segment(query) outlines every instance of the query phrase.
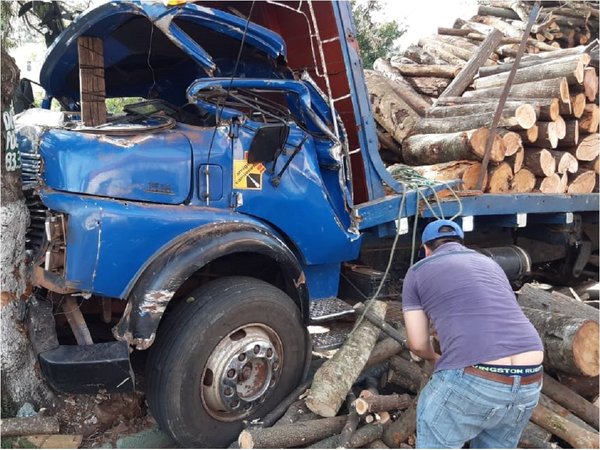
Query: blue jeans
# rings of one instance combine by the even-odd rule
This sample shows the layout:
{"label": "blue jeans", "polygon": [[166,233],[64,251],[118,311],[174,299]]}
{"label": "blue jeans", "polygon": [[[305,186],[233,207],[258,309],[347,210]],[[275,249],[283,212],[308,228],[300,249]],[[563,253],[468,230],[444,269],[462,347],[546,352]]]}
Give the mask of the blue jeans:
{"label": "blue jeans", "polygon": [[470,441],[470,448],[516,448],[521,435],[539,399],[541,388],[541,382],[521,386],[521,377],[517,376],[513,386],[485,379],[469,374],[465,374],[463,369],[436,371],[420,395],[417,408],[417,448],[462,448],[465,442]]}

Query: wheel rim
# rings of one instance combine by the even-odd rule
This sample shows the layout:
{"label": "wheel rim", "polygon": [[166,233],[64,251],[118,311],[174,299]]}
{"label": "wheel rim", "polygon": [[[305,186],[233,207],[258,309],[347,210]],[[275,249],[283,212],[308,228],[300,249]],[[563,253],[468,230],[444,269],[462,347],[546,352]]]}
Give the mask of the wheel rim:
{"label": "wheel rim", "polygon": [[280,375],[283,359],[283,348],[279,336],[270,328],[263,324],[248,324],[231,332],[219,342],[210,355],[203,372],[200,395],[207,411],[213,418],[223,421],[236,421],[248,416],[266,399],[276,386]]}

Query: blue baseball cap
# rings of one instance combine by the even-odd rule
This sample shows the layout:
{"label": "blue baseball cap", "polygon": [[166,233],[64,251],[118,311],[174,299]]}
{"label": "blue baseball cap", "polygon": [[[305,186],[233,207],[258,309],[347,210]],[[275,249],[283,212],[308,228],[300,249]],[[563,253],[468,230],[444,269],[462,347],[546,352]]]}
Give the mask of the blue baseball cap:
{"label": "blue baseball cap", "polygon": [[[460,226],[456,223],[450,220],[437,220],[428,224],[425,228],[423,232],[421,242],[425,244],[431,241],[441,238],[455,238],[464,239],[464,235],[463,231]],[[449,227],[452,230],[444,231],[440,230],[445,227]]]}

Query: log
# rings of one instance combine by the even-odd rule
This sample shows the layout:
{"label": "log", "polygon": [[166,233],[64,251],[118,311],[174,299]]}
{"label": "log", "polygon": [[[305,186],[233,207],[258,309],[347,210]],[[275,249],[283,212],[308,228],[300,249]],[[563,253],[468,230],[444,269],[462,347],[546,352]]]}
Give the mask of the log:
{"label": "log", "polygon": [[[374,423],[368,424],[358,429],[352,436],[346,446],[339,446],[340,436],[332,436],[316,443],[307,448],[359,448],[367,446],[369,443],[380,439],[383,433],[384,428],[382,424],[376,422]],[[375,448],[370,446],[367,448]]]}
{"label": "log", "polygon": [[600,411],[585,399],[547,374],[544,374],[542,392],[560,405],[566,408],[578,417],[593,427],[597,430],[599,429],[599,415]]}
{"label": "log", "polygon": [[536,142],[539,136],[539,128],[537,124],[531,128],[527,130],[521,131],[518,132],[524,142],[529,143],[531,144]]}
{"label": "log", "polygon": [[597,159],[593,161],[580,161],[579,164],[579,168],[594,171],[597,176],[600,172],[600,160],[598,159]]}
{"label": "log", "polygon": [[460,72],[440,96],[442,98],[462,95],[466,89],[472,82],[480,67],[484,65],[487,60],[497,47],[502,39],[502,33],[494,30],[487,36],[480,46],[478,51],[474,53],[472,57],[468,61]]}
{"label": "log", "polygon": [[[475,130],[463,131],[456,133],[414,135],[403,142],[403,153],[404,161],[411,165],[426,164],[432,164],[460,160],[482,160],[485,149],[485,144],[489,131],[485,128]],[[500,136],[496,136],[490,157],[492,161],[499,162],[503,160],[505,152],[504,144]]]}
{"label": "log", "polygon": [[390,62],[391,66],[397,69],[403,76],[416,77],[427,77],[448,78],[452,79],[461,71],[461,67],[435,64],[427,65],[401,64]]}
{"label": "log", "polygon": [[347,396],[346,401],[347,406],[349,410],[348,418],[339,436],[338,442],[337,446],[343,448],[349,448],[350,441],[352,437],[356,430],[360,420],[359,414],[353,406],[357,400],[356,397],[352,391],[350,391]]}
{"label": "log", "polygon": [[551,410],[555,413],[564,418],[586,430],[592,432],[597,432],[594,428],[577,416],[569,411],[569,410],[548,396],[542,393],[539,399],[539,403],[543,406]]}
{"label": "log", "polygon": [[518,193],[528,193],[533,191],[535,187],[536,179],[534,174],[526,168],[523,168],[514,174],[511,187],[511,192]]}
{"label": "log", "polygon": [[419,39],[418,44],[424,48],[427,46],[431,46],[436,48],[441,49],[449,53],[462,60],[462,63],[457,64],[461,67],[471,58],[473,52],[465,48],[444,42],[434,37],[426,37]]}
{"label": "log", "polygon": [[[310,411],[306,406],[304,399],[300,399],[291,404],[282,416],[274,423],[270,420],[266,420],[273,412],[269,413],[262,422],[261,425],[264,428],[272,426],[277,426],[290,424],[302,421],[319,419],[320,417]],[[276,407],[277,410],[281,405],[281,404]]]}
{"label": "log", "polygon": [[[495,113],[497,106],[496,102],[486,102],[482,103],[476,103],[451,106],[436,106],[429,109],[425,115],[429,118],[448,118],[464,116],[471,116],[486,113]],[[521,127],[525,129],[531,128],[536,121],[538,108],[534,105],[520,102],[507,102],[503,110],[503,116],[508,117],[517,117],[520,124],[525,124]]]}
{"label": "log", "polygon": [[566,123],[563,118],[560,116],[554,121],[556,128],[557,138],[560,140],[564,139],[566,135]]}
{"label": "log", "polygon": [[373,65],[374,69],[379,72],[392,81],[391,85],[395,90],[396,94],[402,98],[407,105],[415,111],[418,115],[423,116],[431,105],[419,94],[415,91],[398,70],[393,67],[389,62],[382,58],[378,58]]}
{"label": "log", "polygon": [[444,49],[439,46],[435,45],[428,44],[423,46],[423,49],[428,53],[448,63],[448,64],[463,67],[466,61],[456,56],[445,49]]}
{"label": "log", "polygon": [[[557,448],[548,442],[548,441],[551,436],[551,434],[537,425],[533,424],[532,422],[528,422],[519,440],[518,448],[532,448],[536,449],[541,448]],[[545,439],[538,430],[540,430],[548,435]]]}
{"label": "log", "polygon": [[289,394],[272,410],[264,417],[261,423],[262,427],[269,427],[273,425],[276,421],[286,414],[289,409],[308,388],[311,384],[311,380],[309,379],[296,388]]}
{"label": "log", "polygon": [[397,356],[390,357],[390,369],[387,376],[387,382],[393,384],[397,385],[410,392],[414,393],[418,393],[422,382],[426,375],[423,369],[417,364],[404,358]]}
{"label": "log", "polygon": [[374,441],[373,441],[363,448],[378,449],[387,449],[389,448],[382,440],[378,439]]}
{"label": "log", "polygon": [[552,155],[556,162],[556,172],[561,175],[565,173],[574,173],[578,171],[579,164],[577,159],[569,152],[553,150],[545,150]]}
{"label": "log", "polygon": [[551,59],[562,58],[566,56],[579,54],[586,53],[590,53],[593,47],[589,45],[580,45],[580,46],[564,49],[559,49],[552,51],[536,54],[531,54],[522,56],[522,61],[545,61]]}
{"label": "log", "polygon": [[415,45],[410,45],[404,52],[404,57],[405,57],[419,64],[444,64],[444,61],[430,54],[420,47]]}
{"label": "log", "polygon": [[565,172],[563,175],[559,174],[560,178],[560,192],[558,193],[566,193],[568,188],[568,176]]}
{"label": "log", "polygon": [[[489,112],[467,116],[461,116],[442,118],[426,118],[421,120],[414,126],[414,134],[425,134],[448,133],[471,130],[474,128],[487,127],[491,125],[494,116],[494,112]],[[514,112],[514,114],[503,115],[500,119],[498,127],[516,127],[522,129],[527,129],[535,125],[536,118],[532,108],[528,105],[523,105]]]}
{"label": "log", "polygon": [[538,425],[567,442],[575,448],[598,448],[597,442],[598,438],[597,434],[587,431],[539,404],[534,410],[531,420]]}
{"label": "log", "polygon": [[367,397],[363,397],[356,400],[355,405],[356,412],[361,415],[364,415],[370,413],[395,410],[408,408],[413,402],[413,400],[411,396],[407,394],[393,394],[389,395],[371,395]]}
{"label": "log", "polygon": [[399,419],[391,423],[385,428],[382,439],[385,444],[391,448],[398,448],[400,444],[406,441],[411,435],[415,433],[416,427],[416,404],[414,404],[403,412]]}
{"label": "log", "polygon": [[599,375],[598,361],[599,344],[598,337],[599,330],[598,322],[527,308],[523,308],[524,313],[532,323],[544,341],[545,364],[563,372],[592,376]]}
{"label": "log", "polygon": [[[364,367],[375,344],[379,335],[379,328],[364,319],[349,336],[342,347],[335,353],[333,357],[324,363],[316,372],[309,394],[306,399],[306,404],[311,411],[324,417],[332,417],[336,415],[350,389]],[[385,316],[386,304],[375,300],[369,310],[376,316],[381,319]]]}
{"label": "log", "polygon": [[537,176],[544,177],[550,176],[556,172],[556,161],[553,155],[547,149],[542,149],[540,150],[529,150],[525,151],[524,160],[524,164],[531,172]]}
{"label": "log", "polygon": [[460,36],[467,36],[470,32],[470,30],[460,29],[454,28],[438,27],[437,30],[437,34],[439,35]]}
{"label": "log", "polygon": [[557,376],[561,384],[567,386],[581,396],[590,399],[597,397],[600,391],[600,377],[588,377],[579,375],[567,374],[561,372],[557,372]]}
{"label": "log", "polygon": [[37,415],[30,417],[0,419],[0,433],[2,437],[22,436],[48,434],[57,434],[60,432],[58,419],[53,416],[43,416]]}
{"label": "log", "polygon": [[579,124],[578,120],[569,120],[564,122],[565,126],[565,133],[564,137],[560,139],[559,146],[573,146],[578,144],[579,140]]}
{"label": "log", "polygon": [[586,105],[579,121],[580,130],[590,133],[594,133],[598,132],[599,123],[600,117],[600,110],[597,104],[590,103]]}
{"label": "log", "polygon": [[580,161],[594,161],[599,157],[600,153],[600,138],[597,132],[593,134],[589,135],[580,140],[580,143],[575,147],[564,148],[563,150],[568,151],[573,154]]}
{"label": "log", "polygon": [[543,193],[549,194],[553,194],[564,193],[563,188],[562,180],[560,175],[555,173],[550,176],[536,179],[536,186],[534,190],[538,190]]}
{"label": "log", "polygon": [[569,176],[569,184],[567,192],[569,194],[588,194],[594,192],[596,185],[597,177],[596,173],[592,170],[581,169],[575,173]]}
{"label": "log", "polygon": [[537,121],[537,128],[538,132],[537,139],[530,144],[537,147],[553,148],[557,148],[559,139],[558,137],[557,122],[547,122]]}
{"label": "log", "polygon": [[500,129],[499,128],[498,133],[502,138],[506,149],[505,154],[506,157],[514,155],[519,152],[523,152],[523,144],[521,136],[516,132]]}
{"label": "log", "polygon": [[267,428],[246,429],[241,432],[238,438],[238,444],[241,449],[262,448],[287,448],[301,446],[305,446],[340,432],[347,420],[347,415],[307,421]]}
{"label": "log", "polygon": [[572,116],[576,118],[580,118],[585,110],[586,104],[586,98],[584,93],[579,93],[572,96],[570,101],[571,107],[570,112],[564,114],[567,115],[572,114]]}
{"label": "log", "polygon": [[513,172],[511,167],[508,163],[504,162],[497,166],[491,167],[488,171],[488,179],[487,192],[494,193],[505,193],[510,192],[513,178]]}
{"label": "log", "polygon": [[590,102],[594,102],[597,98],[599,85],[598,74],[594,67],[586,67],[584,71],[584,77],[583,81],[584,93],[586,97]]}
{"label": "log", "polygon": [[406,347],[393,338],[389,337],[378,342],[375,346],[370,355],[365,367],[371,367],[379,364],[387,360],[401,351]]}
{"label": "log", "polygon": [[380,146],[380,152],[382,150],[390,152],[394,155],[397,155],[400,159],[402,154],[401,147],[390,135],[388,132],[383,129],[378,125],[376,131],[378,139]]}
{"label": "log", "polygon": [[[564,78],[558,78],[543,80],[537,82],[517,84],[512,86],[509,92],[509,97],[536,98],[558,98],[563,102],[570,102],[569,87],[567,80]],[[480,98],[499,98],[503,91],[503,87],[493,87],[495,88],[472,90],[474,91],[468,91],[463,94],[465,97]]]}
{"label": "log", "polygon": [[[549,79],[565,77],[569,84],[582,84],[584,77],[584,68],[590,59],[589,55],[583,54],[555,60],[533,66],[521,68],[517,70],[513,84],[515,85]],[[508,77],[508,72],[504,72],[497,74],[477,79],[473,83],[474,89],[484,89],[504,86]],[[585,59],[587,63],[583,63]]]}
{"label": "log", "polygon": [[511,9],[489,6],[479,5],[477,14],[481,16],[485,15],[492,16],[509,19],[520,19],[520,16],[516,12]]}
{"label": "log", "polygon": [[561,315],[566,315],[579,318],[586,320],[593,320],[598,321],[598,310],[584,303],[577,301],[572,298],[557,292],[552,292],[537,288],[530,284],[524,284],[518,292],[517,299],[519,304],[523,307],[531,308]]}
{"label": "log", "polygon": [[385,320],[385,313],[384,317],[380,317],[372,311],[372,307],[367,309],[364,304],[359,302],[354,305],[353,308],[355,312],[360,314],[360,318],[364,318],[383,331],[389,336],[393,338],[406,347],[406,336],[404,328],[398,329],[395,328]]}
{"label": "log", "polygon": [[431,165],[423,166],[413,166],[412,169],[416,170],[418,173],[426,178],[437,181],[463,180],[463,190],[469,190],[474,189],[481,165],[480,163],[473,161],[461,160],[459,161],[453,161]]}
{"label": "log", "polygon": [[512,26],[508,23],[496,17],[484,16],[475,16],[472,20],[491,26],[502,32],[506,37],[520,38],[523,33],[519,30]]}
{"label": "log", "polygon": [[[476,190],[478,185],[478,181],[481,173],[482,165],[481,163],[476,163],[465,170],[462,177],[462,190]],[[487,186],[488,180],[488,176],[487,171],[484,175],[482,186]]]}
{"label": "log", "polygon": [[438,97],[450,83],[450,80],[448,78],[436,77],[423,77],[417,76],[415,77],[406,77],[406,79],[411,86],[418,92],[424,95],[431,97]]}
{"label": "log", "polygon": [[390,81],[384,76],[372,71],[365,71],[365,78],[367,85],[373,113],[377,121],[397,142],[401,143],[410,133],[412,129],[419,119],[419,116],[406,101],[395,92]]}

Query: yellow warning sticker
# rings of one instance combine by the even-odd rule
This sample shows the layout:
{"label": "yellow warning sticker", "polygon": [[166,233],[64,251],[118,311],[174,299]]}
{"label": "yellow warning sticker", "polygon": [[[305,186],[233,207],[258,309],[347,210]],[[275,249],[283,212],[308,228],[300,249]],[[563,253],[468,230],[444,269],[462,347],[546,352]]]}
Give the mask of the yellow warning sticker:
{"label": "yellow warning sticker", "polygon": [[262,175],[266,169],[262,163],[250,163],[245,159],[243,160],[234,160],[233,187],[234,189],[257,190],[262,190]]}

